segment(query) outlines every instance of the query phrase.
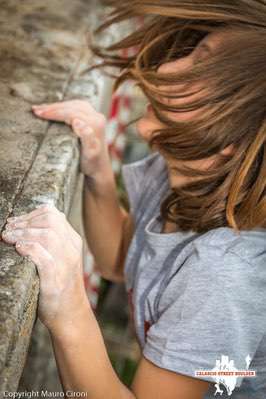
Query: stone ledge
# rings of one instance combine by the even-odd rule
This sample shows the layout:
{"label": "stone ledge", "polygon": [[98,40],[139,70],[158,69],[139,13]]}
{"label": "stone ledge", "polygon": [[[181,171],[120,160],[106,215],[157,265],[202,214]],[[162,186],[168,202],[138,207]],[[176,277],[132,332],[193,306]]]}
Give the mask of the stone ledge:
{"label": "stone ledge", "polygon": [[[103,108],[106,93],[111,93],[104,77],[97,70],[88,76],[81,74],[82,69],[93,61],[89,52],[84,46],[85,32],[90,20],[94,25],[97,19],[92,13],[92,8],[97,2],[78,0],[63,7],[60,0],[48,0],[42,6],[33,0],[8,0],[1,3],[0,26],[0,52],[2,56],[0,76],[0,92],[6,100],[0,106],[0,229],[2,231],[8,216],[26,213],[43,203],[52,203],[68,215],[79,174],[79,159],[78,142],[68,127],[62,124],[45,122],[33,117],[30,111],[30,104],[43,101],[48,102],[68,98],[89,98],[92,104],[99,110]],[[27,355],[33,326],[36,320],[36,311],[39,288],[39,281],[35,267],[29,259],[20,257],[12,246],[0,241],[0,398],[4,391],[16,391]],[[44,351],[49,343],[42,326],[37,321],[34,339]],[[37,339],[43,340],[45,349]],[[36,373],[43,370],[30,370]]]}

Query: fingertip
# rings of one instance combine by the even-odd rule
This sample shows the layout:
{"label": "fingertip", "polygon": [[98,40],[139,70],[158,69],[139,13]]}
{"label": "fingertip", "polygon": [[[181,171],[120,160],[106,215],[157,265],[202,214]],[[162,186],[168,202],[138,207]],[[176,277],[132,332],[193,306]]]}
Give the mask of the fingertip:
{"label": "fingertip", "polygon": [[18,241],[15,244],[16,251],[17,249],[23,256],[23,254],[26,255],[30,248],[30,244],[28,242],[24,241]]}
{"label": "fingertip", "polygon": [[14,246],[16,251],[20,254],[18,255],[25,256],[25,248],[23,246],[22,242],[18,242],[20,241],[16,242]]}
{"label": "fingertip", "polygon": [[32,112],[34,113],[38,113],[40,110],[41,109],[37,106],[32,106]]}
{"label": "fingertip", "polygon": [[47,103],[43,103],[41,104],[34,104],[30,107],[35,108],[44,107],[48,105]]}
{"label": "fingertip", "polygon": [[34,109],[34,113],[38,115],[39,116],[43,115],[45,111],[40,109]]}

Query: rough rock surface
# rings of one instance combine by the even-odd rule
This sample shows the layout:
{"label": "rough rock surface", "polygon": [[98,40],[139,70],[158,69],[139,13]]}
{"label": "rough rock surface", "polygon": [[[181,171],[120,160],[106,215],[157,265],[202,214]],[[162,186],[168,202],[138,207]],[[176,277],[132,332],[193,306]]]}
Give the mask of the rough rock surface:
{"label": "rough rock surface", "polygon": [[[31,112],[31,104],[61,100],[67,98],[87,97],[95,107],[102,108],[105,88],[104,80],[98,71],[88,74],[82,73],[93,60],[86,43],[86,32],[99,18],[97,13],[99,8],[93,0],[79,0],[64,2],[60,0],[47,0],[43,3],[32,0],[2,0],[0,11],[0,55],[1,59],[0,82],[0,231],[3,230],[7,217],[27,212],[43,203],[52,203],[67,214],[72,206],[72,198],[79,175],[79,156],[77,140],[66,125],[41,121],[34,117]],[[35,267],[29,259],[20,257],[12,246],[0,241],[0,397],[7,391],[17,391],[29,347],[33,327],[36,321],[36,314],[39,286],[39,282]],[[41,389],[56,390],[60,389],[48,335],[41,323],[37,321],[31,343],[31,350],[19,389]]]}

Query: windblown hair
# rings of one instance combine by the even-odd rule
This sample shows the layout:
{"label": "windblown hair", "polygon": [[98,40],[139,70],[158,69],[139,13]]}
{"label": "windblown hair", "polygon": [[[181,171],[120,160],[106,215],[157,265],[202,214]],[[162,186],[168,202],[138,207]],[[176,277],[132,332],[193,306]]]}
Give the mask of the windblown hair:
{"label": "windblown hair", "polygon": [[[119,69],[114,89],[127,79],[134,80],[150,101],[157,117],[164,127],[153,132],[151,143],[170,158],[187,161],[203,159],[219,153],[229,145],[233,145],[234,150],[232,155],[220,155],[216,163],[207,170],[201,171],[186,167],[177,170],[187,176],[198,177],[194,182],[190,182],[179,188],[173,189],[161,205],[161,214],[164,219],[175,222],[181,231],[192,230],[198,232],[204,232],[214,228],[228,226],[237,230],[248,230],[258,227],[266,228],[266,204],[265,193],[266,171],[266,6],[265,0],[123,0],[123,2],[112,1],[113,8],[106,21],[97,29],[96,33],[101,32],[111,25],[130,19],[136,22],[139,18],[143,21],[134,31],[121,40],[106,48],[92,46],[92,50],[103,59],[101,66],[111,66]],[[223,29],[231,34],[217,50],[214,55],[195,64],[189,71],[174,73],[159,73],[158,68],[162,64],[188,55],[206,34]],[[172,105],[159,99],[168,97],[173,99],[184,98],[189,94],[172,91],[169,95],[169,88],[178,85],[195,84],[206,81],[207,95],[200,96],[198,100],[182,106]],[[193,121],[177,122],[167,118],[165,111],[180,112],[196,110],[202,107],[201,118]],[[121,50],[138,48],[135,54],[128,51],[129,56],[121,55]]]}

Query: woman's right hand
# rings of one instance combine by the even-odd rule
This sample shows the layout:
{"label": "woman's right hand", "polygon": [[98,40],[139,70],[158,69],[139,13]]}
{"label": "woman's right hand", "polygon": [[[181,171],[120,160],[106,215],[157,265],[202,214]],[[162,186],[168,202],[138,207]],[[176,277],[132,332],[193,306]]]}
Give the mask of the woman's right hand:
{"label": "woman's right hand", "polygon": [[96,112],[94,108],[87,101],[81,100],[69,100],[71,101],[58,102],[49,104],[35,105],[32,108],[35,115],[44,119],[63,122],[71,126],[75,134],[80,138],[81,144],[81,157],[80,166],[82,173],[96,179],[94,180],[101,179],[105,172],[110,169],[110,162],[107,143],[105,139],[106,118],[103,114]]}

